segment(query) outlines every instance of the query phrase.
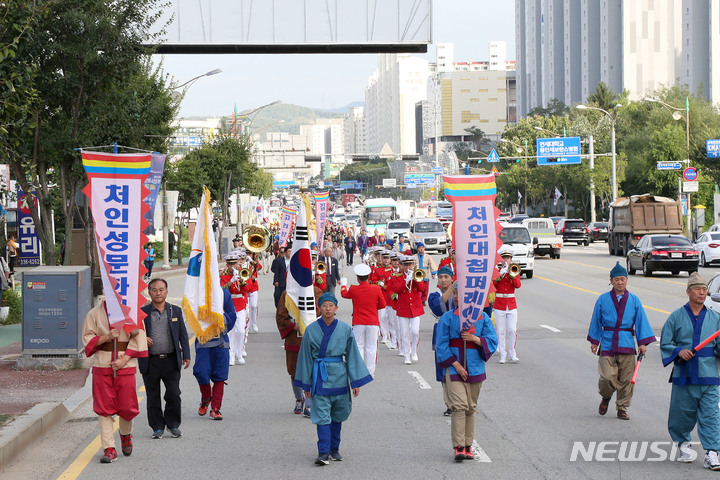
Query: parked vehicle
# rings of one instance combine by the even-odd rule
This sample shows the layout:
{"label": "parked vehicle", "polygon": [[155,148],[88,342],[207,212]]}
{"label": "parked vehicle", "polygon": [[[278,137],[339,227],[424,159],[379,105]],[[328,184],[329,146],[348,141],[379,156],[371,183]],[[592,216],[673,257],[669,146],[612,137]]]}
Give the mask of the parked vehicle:
{"label": "parked vehicle", "polygon": [[498,221],[501,222],[506,222],[512,217],[512,213],[502,212],[498,215]]}
{"label": "parked vehicle", "polygon": [[643,235],[652,234],[681,234],[683,227],[681,208],[680,203],[673,199],[651,195],[636,195],[628,197],[619,197],[611,206],[610,213],[608,243],[608,250],[611,255],[626,256],[631,246],[635,245]]}
{"label": "parked vehicle", "polygon": [[716,312],[720,313],[720,274],[716,274],[708,283],[708,289],[707,296],[705,300],[704,304],[707,308]]}
{"label": "parked vehicle", "polygon": [[714,262],[720,262],[720,232],[705,232],[696,240],[694,247],[700,252],[700,258],[699,262],[701,267],[707,267]]}
{"label": "parked vehicle", "polygon": [[595,222],[588,224],[587,228],[588,230],[589,240],[591,243],[595,241],[608,241],[608,222]]}
{"label": "parked vehicle", "polygon": [[554,226],[550,218],[542,218],[527,218],[523,220],[522,225],[526,227],[533,239],[534,251],[536,255],[548,255],[552,258],[560,258],[562,243],[562,238],[556,234]]}
{"label": "parked vehicle", "polygon": [[411,225],[409,221],[405,220],[397,220],[389,222],[386,231],[386,238],[395,240],[398,238],[399,234],[403,234],[406,239],[410,240],[411,229]]}
{"label": "parked vehicle", "polygon": [[521,223],[530,216],[522,214],[520,215],[516,215],[512,217],[507,221],[510,223]]}
{"label": "parked vehicle", "polygon": [[525,274],[526,278],[531,279],[534,274],[534,244],[537,243],[537,237],[532,239],[529,230],[524,226],[516,224],[505,224],[498,236],[501,241],[512,248],[513,252],[512,262],[518,264],[521,269],[521,274]]}
{"label": "parked vehicle", "polygon": [[579,245],[584,244],[585,246],[589,245],[588,229],[583,219],[568,219],[564,218],[559,220],[556,226],[556,230],[557,234],[562,236],[562,242],[575,242]]}
{"label": "parked vehicle", "polygon": [[669,271],[675,276],[681,271],[686,271],[690,274],[698,271],[699,261],[699,253],[688,239],[680,235],[656,234],[650,234],[642,237],[635,246],[630,249],[626,257],[626,261],[628,273],[632,275],[638,270],[642,270],[644,276],[649,277],[656,271]]}
{"label": "parked vehicle", "polygon": [[566,217],[558,216],[554,216],[549,218],[554,222],[552,223],[556,226],[557,224],[560,220],[565,218]]}
{"label": "parked vehicle", "polygon": [[426,250],[432,250],[446,252],[450,244],[445,228],[437,218],[431,218],[427,219],[417,219],[412,228],[412,235],[410,241],[414,250],[418,242],[422,242],[425,246]]}

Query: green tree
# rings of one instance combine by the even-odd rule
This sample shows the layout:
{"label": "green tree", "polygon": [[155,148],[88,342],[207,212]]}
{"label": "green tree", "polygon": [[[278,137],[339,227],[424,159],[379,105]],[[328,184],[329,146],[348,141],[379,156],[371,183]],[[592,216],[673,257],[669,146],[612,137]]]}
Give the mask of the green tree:
{"label": "green tree", "polygon": [[381,158],[375,158],[365,162],[354,162],[344,167],[340,174],[341,179],[350,179],[367,184],[370,189],[382,184],[382,179],[390,177],[390,170],[386,160]]}
{"label": "green tree", "polygon": [[619,97],[613,92],[611,88],[602,81],[597,83],[596,90],[587,98],[588,102],[607,111],[615,110],[615,105],[619,104]]}
{"label": "green tree", "polygon": [[560,100],[556,98],[551,98],[545,107],[535,107],[529,111],[528,116],[557,117],[565,116],[569,113],[569,109],[565,103]]}

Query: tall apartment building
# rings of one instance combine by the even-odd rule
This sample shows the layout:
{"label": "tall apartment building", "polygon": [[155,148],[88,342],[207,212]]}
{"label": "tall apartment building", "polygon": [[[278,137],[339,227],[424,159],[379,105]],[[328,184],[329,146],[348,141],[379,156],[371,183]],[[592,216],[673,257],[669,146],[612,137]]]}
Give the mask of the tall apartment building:
{"label": "tall apartment building", "polygon": [[344,132],[345,154],[363,154],[367,152],[365,132],[365,125],[364,108],[360,106],[351,108],[349,113],[344,116]]}
{"label": "tall apartment building", "polygon": [[720,0],[516,0],[515,20],[518,97],[518,114],[525,115],[533,108],[546,105],[554,97],[569,105],[585,101],[601,80],[617,93],[627,89],[633,99],[641,98],[662,85],[687,85],[693,93],[702,85],[704,97],[716,104],[720,99]]}

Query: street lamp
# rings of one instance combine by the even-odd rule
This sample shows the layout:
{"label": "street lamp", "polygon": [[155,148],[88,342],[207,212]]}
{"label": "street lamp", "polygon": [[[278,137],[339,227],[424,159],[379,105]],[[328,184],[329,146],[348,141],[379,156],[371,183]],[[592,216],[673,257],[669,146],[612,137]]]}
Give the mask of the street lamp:
{"label": "street lamp", "polygon": [[262,109],[282,103],[281,99],[270,103],[256,108],[244,114],[234,116],[234,127],[236,127],[237,119],[238,117],[242,117],[246,118],[255,113],[247,124],[248,127],[252,125],[254,119],[257,115]]}
{"label": "street lamp", "polygon": [[546,132],[552,135],[553,135],[554,139],[556,137],[560,137],[560,135],[553,131],[537,126],[532,127],[536,130]]}
{"label": "street lamp", "polygon": [[176,91],[186,86],[188,86],[186,90],[196,81],[201,78],[208,76],[216,75],[217,74],[222,73],[222,70],[218,68],[219,69],[214,69],[204,74],[195,77],[187,81],[182,84],[172,88],[172,97],[174,101],[178,101],[182,98],[184,94],[179,93]]}
{"label": "street lamp", "polygon": [[600,111],[609,117],[611,121],[611,144],[612,166],[612,202],[614,203],[617,198],[617,186],[616,163],[616,142],[615,127],[616,115],[615,110],[623,105],[621,104],[616,104],[613,111],[613,114],[601,108],[581,104],[576,106],[577,109],[583,110],[587,109]]}
{"label": "street lamp", "polygon": [[[525,184],[524,207],[524,213],[527,214],[528,180],[527,175],[528,175],[527,171],[528,167],[527,140],[525,140],[524,153],[525,153],[524,157],[525,179]],[[511,145],[515,146],[518,152],[523,152],[523,147],[516,143],[512,141],[503,138],[499,138],[499,142],[511,144]]]}

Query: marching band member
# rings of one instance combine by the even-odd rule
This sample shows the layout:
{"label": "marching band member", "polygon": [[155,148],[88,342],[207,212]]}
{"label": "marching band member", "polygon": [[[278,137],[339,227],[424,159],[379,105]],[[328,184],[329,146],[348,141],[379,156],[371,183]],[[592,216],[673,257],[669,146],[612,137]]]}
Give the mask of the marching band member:
{"label": "marching band member", "polygon": [[[454,249],[450,248],[448,250],[448,256],[442,259],[440,263],[438,268],[440,268],[447,265],[451,270],[454,278],[456,274],[456,268],[455,253]],[[438,271],[439,276],[439,269]]]}
{"label": "marching band member", "polygon": [[390,265],[390,250],[381,250],[381,263],[372,273],[373,277],[370,283],[378,286],[381,288],[385,302],[382,309],[378,311],[380,332],[383,343],[387,345],[391,344],[390,340],[386,310],[390,298],[389,281],[393,271]]}
{"label": "marching band member", "polygon": [[397,316],[395,308],[397,294],[393,292],[390,283],[392,281],[392,277],[400,272],[400,267],[399,254],[393,251],[390,255],[391,266],[386,286],[387,295],[386,300],[387,305],[385,311],[385,316],[388,327],[389,337],[390,343],[387,345],[390,350],[398,350],[398,341],[399,329]]}
{"label": "marching band member", "polygon": [[247,281],[248,285],[249,323],[250,327],[254,333],[258,332],[257,320],[258,320],[258,295],[259,286],[257,280],[258,272],[262,270],[262,265],[256,259],[257,254],[255,252],[251,252],[248,256],[248,267],[251,273],[251,278]]}
{"label": "marching band member", "polygon": [[[502,246],[498,252],[503,262],[499,265],[500,271],[498,276],[494,278],[496,289],[495,301],[493,305],[493,314],[497,330],[498,348],[501,357],[499,363],[504,365],[508,354],[511,362],[516,364],[519,360],[516,354],[515,347],[517,336],[517,306],[515,296],[515,290],[521,287],[520,274],[511,278],[509,269],[512,259],[513,251],[507,246]],[[506,334],[510,341],[506,343]]]}
{"label": "marching band member", "polygon": [[396,311],[400,328],[400,352],[403,356],[406,366],[418,360],[417,351],[419,340],[419,326],[420,316],[424,314],[424,308],[422,304],[422,297],[427,291],[428,282],[415,280],[412,268],[414,261],[412,257],[404,256],[401,261],[402,265],[400,275],[393,276],[391,283],[392,290],[398,294]]}
{"label": "marching band member", "polygon": [[245,342],[247,323],[247,301],[246,296],[248,288],[247,283],[240,278],[240,274],[237,264],[239,256],[233,252],[225,257],[226,263],[226,268],[220,272],[220,281],[222,286],[230,291],[232,300],[236,311],[236,322],[232,330],[228,332],[229,344],[229,365],[233,367],[237,358],[237,363],[241,365],[245,364]]}

